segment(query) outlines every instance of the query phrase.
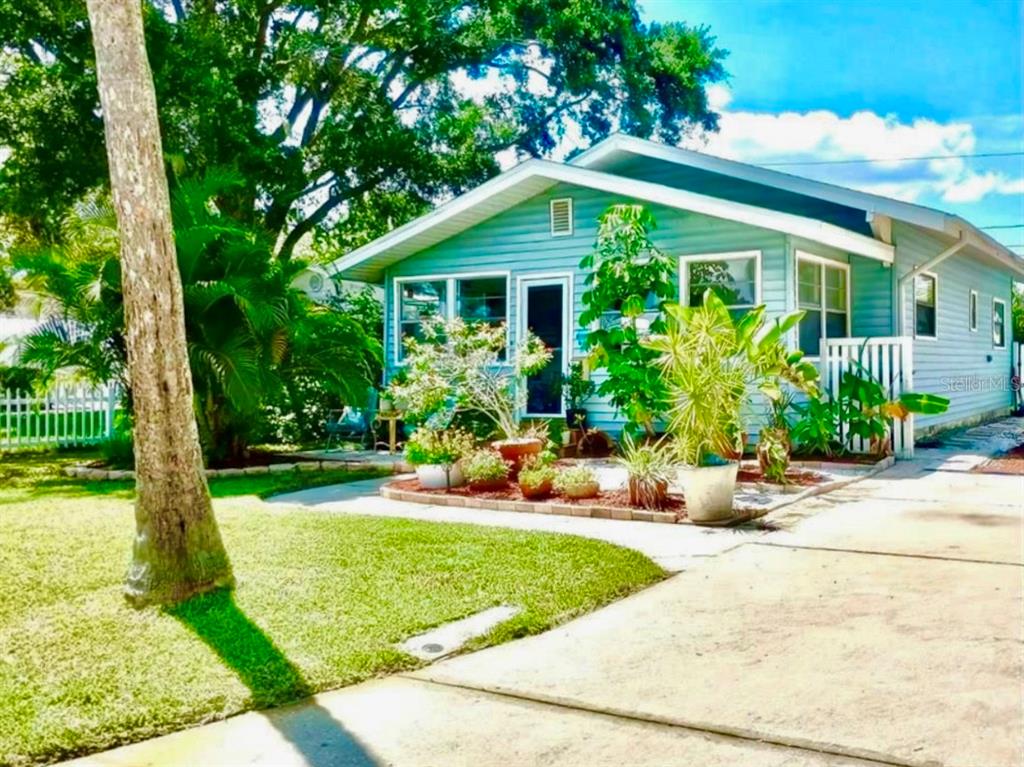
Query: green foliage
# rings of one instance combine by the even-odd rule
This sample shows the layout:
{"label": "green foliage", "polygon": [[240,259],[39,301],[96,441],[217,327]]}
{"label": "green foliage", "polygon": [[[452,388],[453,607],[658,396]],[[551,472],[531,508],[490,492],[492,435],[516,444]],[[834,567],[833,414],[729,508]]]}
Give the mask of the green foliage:
{"label": "green foliage", "polygon": [[587,273],[582,301],[581,326],[588,329],[597,322],[598,327],[588,333],[586,343],[594,369],[605,369],[608,375],[596,391],[607,398],[627,419],[626,431],[644,430],[652,436],[655,422],[663,416],[667,407],[667,389],[653,361],[658,355],[642,343],[648,334],[658,334],[664,331],[663,304],[675,295],[675,261],[653,244],[648,233],[656,227],[654,217],[641,205],[616,204],[600,215],[596,249],[581,260],[580,268]]}
{"label": "green foliage", "polygon": [[790,458],[790,444],[788,430],[776,427],[767,427],[760,430],[758,437],[757,453],[764,477],[770,482],[781,484],[786,482],[786,472],[789,468]]}
{"label": "green foliage", "polygon": [[621,442],[621,455],[616,457],[615,461],[627,470],[629,491],[631,502],[643,508],[657,510],[663,508],[668,486],[675,474],[674,451],[672,447],[663,441],[653,442],[641,442],[627,435]]}
{"label": "green foliage", "polygon": [[100,447],[105,466],[115,469],[135,469],[133,433],[133,424],[130,416],[119,410],[115,419],[113,434]]}
{"label": "green foliage", "polygon": [[[351,317],[313,304],[291,283],[304,266],[299,260],[286,262],[273,258],[267,234],[224,214],[218,204],[242,183],[237,174],[220,171],[201,179],[182,181],[171,195],[178,263],[182,278],[187,342],[200,431],[207,454],[213,460],[241,455],[251,437],[260,433],[264,406],[286,390],[292,413],[304,410],[300,397],[303,382],[316,381],[318,387],[347,402],[362,402],[380,368],[381,346]],[[94,196],[76,206],[64,223],[62,245],[15,252],[15,264],[26,273],[25,286],[59,307],[60,320],[52,321],[25,339],[22,360],[49,380],[59,369],[70,368],[95,383],[118,379],[130,397],[116,225],[109,201]]]}
{"label": "green foliage", "polygon": [[576,410],[582,409],[585,402],[596,390],[596,384],[586,375],[583,362],[577,361],[570,364],[568,374],[563,374],[562,379],[564,400],[567,409]]}
{"label": "green foliage", "polygon": [[709,288],[701,306],[683,307],[677,304],[666,304],[666,331],[643,342],[656,353],[658,365],[663,372],[671,401],[670,424],[679,458],[685,465],[698,466],[719,459],[736,459],[742,454],[743,411],[755,389],[770,400],[783,397],[783,383],[812,394],[817,391],[817,369],[803,359],[802,352],[788,352],[782,342],[786,335],[801,319],[803,312],[791,312],[771,321],[765,320],[765,306],[756,307],[741,317],[735,319],[724,302]]}
{"label": "green foliage", "polygon": [[[478,184],[499,171],[495,153],[510,148],[521,156],[546,156],[569,125],[576,125],[586,141],[602,138],[614,129],[675,143],[686,132],[715,129],[718,117],[709,109],[704,88],[724,77],[721,52],[705,28],[642,23],[635,2],[516,0],[501,3],[404,0],[384,4],[345,0],[330,3],[145,2],[147,46],[157,93],[165,152],[173,175],[201,176],[212,168],[232,165],[246,181],[220,202],[233,218],[264,227],[282,257],[291,254],[305,234],[325,239],[326,250],[348,250],[410,219],[438,199]],[[0,69],[0,145],[12,150],[0,169],[0,209],[30,220],[36,232],[54,231],[72,201],[107,180],[90,33],[82,0],[0,0]],[[497,86],[474,94],[485,81]]]}
{"label": "green foliage", "polygon": [[120,597],[126,528],[133,513],[129,484],[75,480],[62,475],[63,461],[93,457],[79,453],[66,460],[57,456],[5,456],[0,463],[0,540],[5,541],[0,624],[4,657],[0,711],[0,763],[19,765],[51,763],[166,733],[261,706],[282,705],[305,696],[415,666],[414,660],[394,649],[397,641],[498,604],[519,604],[524,612],[473,643],[478,648],[542,631],[661,579],[663,572],[640,553],[582,537],[503,529],[324,513],[264,503],[257,497],[275,485],[277,489],[365,478],[365,471],[298,472],[213,479],[210,483],[218,520],[239,581],[232,599],[222,593],[190,601],[174,612],[130,609]]}
{"label": "green foliage", "polygon": [[496,450],[487,448],[476,450],[463,460],[462,470],[467,481],[471,483],[506,480],[510,472],[511,467]]}
{"label": "green foliage", "polygon": [[518,482],[522,486],[537,488],[547,483],[553,482],[556,475],[556,471],[553,465],[553,456],[549,454],[539,454],[541,455],[530,456],[525,460],[518,474]]}
{"label": "green foliage", "polygon": [[39,383],[39,371],[31,367],[21,365],[7,366],[0,365],[0,393],[8,390],[26,392],[34,391]]}
{"label": "green foliage", "polygon": [[421,425],[407,441],[404,452],[405,457],[412,465],[432,465],[451,466],[469,454],[473,449],[474,441],[471,435],[459,429],[451,429],[441,430]]}
{"label": "green foliage", "polygon": [[439,427],[448,426],[456,415],[476,415],[483,418],[505,439],[514,439],[522,434],[518,416],[525,408],[525,377],[543,368],[551,358],[551,353],[534,334],[527,332],[514,349],[511,364],[505,361],[507,334],[505,326],[469,322],[456,318],[448,321],[438,319],[424,325],[424,340],[410,339],[406,343],[404,377],[400,382],[393,381],[389,391],[414,422]]}
{"label": "green foliage", "polygon": [[587,486],[597,481],[596,475],[591,468],[583,464],[575,464],[558,470],[554,479],[554,489],[558,492],[562,493]]}
{"label": "green foliage", "polygon": [[799,452],[818,455],[831,456],[844,448],[839,442],[840,409],[838,403],[823,392],[820,396],[813,396],[803,403],[798,403],[793,406],[799,417],[791,428],[791,434]]}
{"label": "green foliage", "polygon": [[1013,340],[1018,343],[1024,343],[1024,286],[1019,284],[1015,284],[1012,291],[1011,300],[1012,327],[1013,329]]}
{"label": "green foliage", "polygon": [[870,444],[873,455],[882,456],[889,452],[890,421],[902,420],[912,413],[931,415],[943,413],[949,408],[950,400],[934,394],[906,392],[893,399],[886,387],[861,364],[854,362],[852,369],[844,371],[839,390],[840,416],[847,430],[847,442],[859,438]]}

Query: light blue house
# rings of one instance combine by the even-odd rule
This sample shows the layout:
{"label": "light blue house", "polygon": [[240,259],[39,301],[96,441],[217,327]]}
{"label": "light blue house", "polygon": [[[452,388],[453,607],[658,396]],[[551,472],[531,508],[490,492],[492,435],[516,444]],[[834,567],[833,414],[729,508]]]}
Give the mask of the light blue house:
{"label": "light blue house", "polygon": [[[1013,279],[1024,279],[1024,261],[965,220],[931,209],[623,135],[614,135],[565,164],[531,159],[338,260],[330,268],[337,277],[383,285],[385,293],[385,353],[389,372],[402,364],[402,339],[417,333],[422,315],[433,313],[507,323],[511,344],[524,327],[532,328],[555,352],[550,369],[530,380],[528,416],[558,417],[564,413],[556,376],[583,353],[584,330],[578,324],[584,275],[578,263],[594,246],[598,215],[615,202],[641,202],[653,212],[659,225],[652,237],[661,249],[677,256],[680,301],[702,296],[706,274],[728,282],[740,306],[764,303],[771,314],[801,308],[808,312],[792,342],[818,361],[827,380],[834,379],[851,357],[859,357],[880,377],[894,385],[949,396],[952,405],[944,415],[922,418],[897,437],[897,451],[910,452],[912,435],[1007,414],[1016,401],[1010,382],[1015,347],[1010,314]],[[615,433],[622,423],[612,407],[595,399],[588,406],[594,424]],[[713,261],[719,268],[696,268]]]}

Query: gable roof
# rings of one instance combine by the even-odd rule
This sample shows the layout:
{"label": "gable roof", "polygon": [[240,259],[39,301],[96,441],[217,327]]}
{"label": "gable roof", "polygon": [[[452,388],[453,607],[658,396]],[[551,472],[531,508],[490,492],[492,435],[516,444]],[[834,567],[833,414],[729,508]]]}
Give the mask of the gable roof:
{"label": "gable roof", "polygon": [[621,134],[614,134],[569,161],[574,166],[598,170],[605,169],[630,155],[650,158],[723,175],[865,211],[867,221],[877,224],[880,217],[899,220],[927,229],[962,239],[1024,276],[1024,259],[961,217],[934,209],[890,198],[854,190],[774,170]]}
{"label": "gable roof", "polygon": [[710,196],[661,184],[619,176],[575,164],[564,164],[535,159],[526,161],[428,213],[353,251],[330,264],[327,270],[348,279],[379,283],[387,266],[446,239],[560,183],[566,183],[806,238],[850,252],[889,263],[893,260],[894,247],[884,242],[820,220]]}

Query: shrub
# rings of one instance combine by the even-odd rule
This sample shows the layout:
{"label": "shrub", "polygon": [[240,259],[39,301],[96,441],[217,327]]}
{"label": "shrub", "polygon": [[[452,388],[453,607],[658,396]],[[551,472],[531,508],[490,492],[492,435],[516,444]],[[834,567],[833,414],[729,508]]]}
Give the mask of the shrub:
{"label": "shrub", "polygon": [[531,456],[527,458],[519,473],[518,479],[520,486],[539,487],[545,483],[554,481],[557,472],[552,465],[550,456],[543,454],[539,456]]}
{"label": "shrub", "polygon": [[581,464],[564,468],[558,471],[554,479],[554,487],[557,491],[562,493],[597,482],[596,476],[593,470],[587,466]]}
{"label": "shrub", "polygon": [[498,452],[492,449],[482,449],[472,452],[463,462],[463,472],[468,482],[473,483],[498,481],[507,479],[510,471],[510,466],[501,456]]}
{"label": "shrub", "polygon": [[406,444],[404,453],[407,460],[414,465],[434,465],[449,466],[462,459],[473,450],[473,440],[470,435],[459,429],[438,430],[423,426],[415,431]]}
{"label": "shrub", "polygon": [[491,326],[483,323],[469,323],[457,318],[449,321],[437,319],[424,325],[424,340],[409,339],[406,344],[404,382],[391,384],[390,390],[396,402],[401,403],[411,419],[418,423],[428,422],[435,426],[448,425],[456,415],[477,415],[485,418],[504,439],[512,440],[520,436],[519,413],[525,409],[526,400],[525,377],[542,369],[551,358],[551,353],[539,338],[528,332],[513,351],[511,363],[505,359],[507,331],[504,325]]}
{"label": "shrub", "polygon": [[798,452],[818,455],[831,456],[844,448],[839,442],[839,404],[826,395],[812,397],[805,402],[793,405],[799,417],[791,428],[791,436],[796,445]]}
{"label": "shrub", "polygon": [[627,435],[622,442],[622,455],[615,459],[617,463],[625,468],[628,474],[629,503],[646,509],[659,510],[664,507],[669,483],[674,474],[674,463],[671,448],[662,442],[639,444]]}
{"label": "shrub", "polygon": [[567,410],[578,410],[582,409],[585,401],[592,396],[596,389],[595,383],[585,375],[584,366],[580,360],[570,364],[569,373],[562,376],[563,396]]}

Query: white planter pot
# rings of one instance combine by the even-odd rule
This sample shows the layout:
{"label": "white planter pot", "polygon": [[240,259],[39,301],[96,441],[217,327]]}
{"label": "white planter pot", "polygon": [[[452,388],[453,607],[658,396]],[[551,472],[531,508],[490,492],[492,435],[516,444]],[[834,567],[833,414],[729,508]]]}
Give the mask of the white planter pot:
{"label": "white planter pot", "polygon": [[420,485],[425,489],[448,489],[450,480],[450,487],[459,487],[465,482],[460,468],[457,464],[450,467],[450,474],[446,473],[446,467],[442,465],[419,465],[415,469]]}
{"label": "white planter pot", "polygon": [[678,482],[682,485],[686,504],[686,512],[689,519],[696,524],[719,525],[729,523],[733,518],[733,501],[739,464],[734,461],[717,466],[683,467],[678,470]]}

